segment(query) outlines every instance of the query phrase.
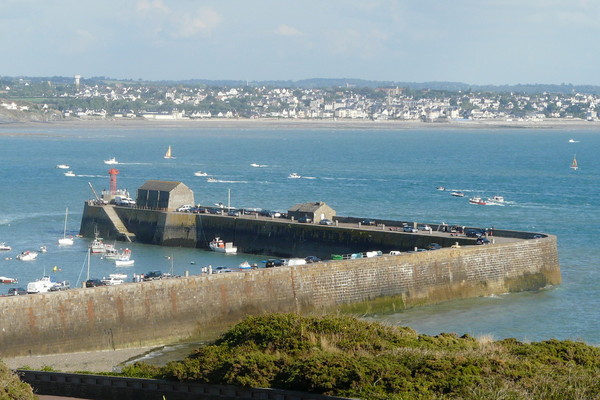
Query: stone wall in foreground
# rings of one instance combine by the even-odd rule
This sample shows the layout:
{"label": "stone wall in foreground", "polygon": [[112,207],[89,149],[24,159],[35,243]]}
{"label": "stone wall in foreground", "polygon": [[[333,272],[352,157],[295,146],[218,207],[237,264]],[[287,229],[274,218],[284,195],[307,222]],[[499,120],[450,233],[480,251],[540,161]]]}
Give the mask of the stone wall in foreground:
{"label": "stone wall in foreground", "polygon": [[537,289],[560,283],[560,271],[555,236],[546,238],[483,246],[466,246],[455,249],[448,248],[427,252],[265,269],[237,273],[197,276],[42,294],[0,298],[0,357],[120,348],[161,343],[194,335],[212,338],[249,314],[272,312],[326,313],[350,306],[361,306],[363,311],[371,310],[374,303],[389,310],[455,299]]}

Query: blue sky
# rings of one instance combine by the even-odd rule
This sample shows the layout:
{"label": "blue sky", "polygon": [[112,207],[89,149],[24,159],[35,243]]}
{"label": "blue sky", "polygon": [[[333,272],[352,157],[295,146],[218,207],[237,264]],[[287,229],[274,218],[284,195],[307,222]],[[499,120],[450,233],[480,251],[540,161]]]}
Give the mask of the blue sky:
{"label": "blue sky", "polygon": [[293,80],[313,78],[352,78],[414,82],[453,81],[475,84],[563,83],[600,85],[600,0],[388,0],[319,0],[290,1],[284,0],[102,0],[0,0],[0,39],[1,49],[0,76],[105,76],[115,78],[162,80],[196,79]]}

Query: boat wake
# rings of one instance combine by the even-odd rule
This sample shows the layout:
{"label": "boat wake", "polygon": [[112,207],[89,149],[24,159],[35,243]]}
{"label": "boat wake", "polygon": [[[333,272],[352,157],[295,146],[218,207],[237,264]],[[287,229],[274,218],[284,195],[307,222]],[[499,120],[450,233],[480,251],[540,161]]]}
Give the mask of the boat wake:
{"label": "boat wake", "polygon": [[206,180],[208,181],[206,182],[213,183],[250,183],[247,181],[227,180],[223,180],[211,178],[210,178]]}
{"label": "boat wake", "polygon": [[269,166],[264,164],[259,164],[254,163],[250,164],[251,167],[258,168],[264,168]]}

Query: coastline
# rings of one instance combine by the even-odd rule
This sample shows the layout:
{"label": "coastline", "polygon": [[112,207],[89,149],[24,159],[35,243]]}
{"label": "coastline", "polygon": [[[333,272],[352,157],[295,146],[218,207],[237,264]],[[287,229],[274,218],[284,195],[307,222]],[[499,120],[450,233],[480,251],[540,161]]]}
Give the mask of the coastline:
{"label": "coastline", "polygon": [[430,130],[445,129],[449,130],[514,129],[561,129],[600,130],[600,121],[590,121],[573,119],[569,120],[565,119],[534,121],[476,120],[453,120],[446,122],[426,122],[411,120],[354,120],[350,119],[338,120],[294,119],[235,119],[169,120],[113,119],[78,119],[55,121],[0,121],[0,130],[15,130],[15,132],[0,132],[0,135],[27,134],[19,131],[27,129],[137,129],[191,129],[311,129],[346,130],[350,129],[363,130],[367,129],[378,130]]}

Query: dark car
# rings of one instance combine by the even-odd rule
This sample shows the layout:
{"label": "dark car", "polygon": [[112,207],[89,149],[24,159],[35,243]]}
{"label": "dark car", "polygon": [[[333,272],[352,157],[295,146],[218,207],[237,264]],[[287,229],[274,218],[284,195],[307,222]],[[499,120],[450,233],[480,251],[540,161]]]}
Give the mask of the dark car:
{"label": "dark car", "polygon": [[333,225],[333,221],[332,221],[329,219],[323,219],[319,221],[319,224],[322,225]]}
{"label": "dark car", "polygon": [[322,261],[323,260],[318,257],[314,256],[307,256],[305,259],[306,262],[309,263],[314,263]]}
{"label": "dark car", "polygon": [[206,208],[202,207],[194,207],[189,211],[192,213],[198,213],[196,214],[203,213],[207,213],[207,212]]}
{"label": "dark car", "polygon": [[465,235],[468,237],[476,238],[480,236],[486,232],[479,229],[466,229],[465,231]]}
{"label": "dark car", "polygon": [[477,237],[476,244],[481,245],[485,245],[490,243],[490,240],[483,236],[478,238]]}
{"label": "dark car", "polygon": [[103,282],[99,279],[90,279],[85,281],[85,287],[88,288],[96,287],[101,286],[105,286],[105,283]]}
{"label": "dark car", "polygon": [[265,266],[266,268],[270,268],[275,267],[284,266],[285,264],[284,260],[280,259],[270,259],[266,261]]}
{"label": "dark car", "polygon": [[376,225],[376,221],[371,219],[365,219],[361,221],[361,225],[372,226]]}
{"label": "dark car", "polygon": [[27,293],[27,291],[23,288],[10,288],[7,293],[7,296],[13,296],[22,295],[26,295]]}
{"label": "dark car", "polygon": [[298,218],[298,222],[303,223],[311,223],[312,221],[313,220],[309,217],[305,216]]}
{"label": "dark car", "polygon": [[227,214],[229,216],[239,217],[241,214],[239,210],[229,210]]}
{"label": "dark car", "polygon": [[151,271],[145,274],[144,275],[143,280],[146,281],[161,279],[163,276],[162,272],[157,270],[158,271]]}
{"label": "dark car", "polygon": [[437,250],[442,248],[442,246],[437,243],[431,243],[425,247],[427,248],[425,249],[430,250]]}

